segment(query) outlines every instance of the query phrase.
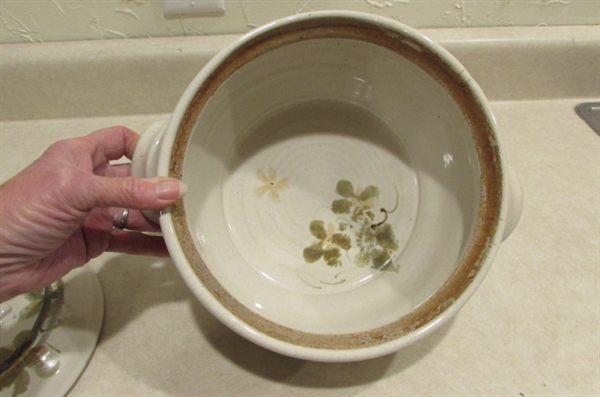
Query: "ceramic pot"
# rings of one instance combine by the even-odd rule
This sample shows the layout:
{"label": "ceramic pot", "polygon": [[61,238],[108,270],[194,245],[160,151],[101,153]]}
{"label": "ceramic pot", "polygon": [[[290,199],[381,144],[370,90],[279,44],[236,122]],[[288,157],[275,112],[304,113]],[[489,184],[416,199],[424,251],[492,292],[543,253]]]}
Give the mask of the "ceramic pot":
{"label": "ceramic pot", "polygon": [[517,224],[522,204],[520,184],[507,165],[487,98],[461,64],[440,46],[407,26],[369,14],[334,11],[303,14],[272,22],[245,35],[215,56],[190,84],[169,119],[150,128],[139,143],[133,161],[133,173],[139,177],[168,176],[185,180],[189,192],[180,202],[160,213],[147,213],[150,218],[159,222],[174,262],[193,294],[222,322],[251,341],[282,354],[315,361],[356,361],[392,353],[439,326],[458,311],[482,282],[502,241]]}

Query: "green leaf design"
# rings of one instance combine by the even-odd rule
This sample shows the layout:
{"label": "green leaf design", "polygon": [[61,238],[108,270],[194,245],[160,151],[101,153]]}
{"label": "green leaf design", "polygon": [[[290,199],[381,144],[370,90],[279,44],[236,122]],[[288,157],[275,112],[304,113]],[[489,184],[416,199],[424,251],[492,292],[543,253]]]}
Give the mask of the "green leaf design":
{"label": "green leaf design", "polygon": [[26,392],[28,389],[31,379],[31,378],[28,372],[23,369],[22,365],[14,369],[18,373],[14,381],[14,385],[13,396],[17,396]]}
{"label": "green leaf design", "polygon": [[324,240],[327,236],[327,233],[324,224],[324,222],[320,220],[313,220],[310,224],[309,228],[312,235],[320,240]]}
{"label": "green leaf design", "polygon": [[15,348],[7,346],[3,346],[1,347],[0,348],[0,363],[4,363],[10,356],[13,353],[14,349]]}
{"label": "green leaf design", "polygon": [[24,330],[15,335],[15,336],[13,340],[13,348],[17,348],[23,344],[27,339],[31,337],[33,331],[29,330]]}
{"label": "green leaf design", "polygon": [[313,263],[319,260],[323,255],[323,250],[319,242],[314,244],[304,249],[303,254],[304,260],[308,263]]}
{"label": "green leaf design", "polygon": [[354,189],[352,183],[346,180],[339,180],[337,184],[336,189],[336,193],[343,197],[347,198],[355,196]]}
{"label": "green leaf design", "polygon": [[378,270],[383,270],[389,263],[391,259],[390,255],[386,252],[382,250],[377,249],[373,249],[371,253],[373,267]]}
{"label": "green leaf design", "polygon": [[19,395],[27,391],[30,380],[30,377],[26,370],[25,365],[20,359],[13,365],[1,374],[0,375],[0,391],[7,389],[14,385],[12,396],[14,397]]}
{"label": "green leaf design", "polygon": [[379,190],[376,186],[370,185],[365,188],[361,193],[358,198],[361,201],[365,201],[369,199],[378,197],[379,195]]}
{"label": "green leaf design", "polygon": [[24,295],[25,298],[30,301],[39,300],[43,300],[45,294],[44,289],[40,289],[40,290],[34,292],[28,293]]}
{"label": "green leaf design", "polygon": [[323,253],[323,257],[328,266],[335,267],[339,266],[341,265],[340,256],[341,258],[341,253],[339,249],[337,248],[332,248],[325,250]]}
{"label": "green leaf design", "polygon": [[21,319],[25,319],[32,318],[36,316],[40,313],[41,307],[42,309],[43,300],[31,299],[29,299],[30,303],[19,312],[19,316]]}
{"label": "green leaf design", "polygon": [[348,251],[355,245],[358,252],[352,252],[354,263],[360,267],[368,265],[377,270],[386,271],[390,270],[397,271],[399,266],[392,263],[392,257],[399,246],[391,225],[387,223],[388,215],[396,210],[397,203],[393,210],[379,209],[384,215],[383,219],[377,221],[378,216],[375,210],[375,199],[379,197],[379,188],[373,185],[368,186],[357,194],[352,183],[347,180],[338,180],[335,191],[342,198],[334,199],[331,206],[332,213],[339,215],[336,221],[338,231],[333,233],[335,226],[330,224],[327,230],[323,220],[313,220],[309,227],[311,234],[319,240],[303,250],[303,255],[306,262],[313,263],[322,259],[326,265],[333,267],[342,266],[342,250]]}
{"label": "green leaf design", "polygon": [[387,223],[377,227],[376,236],[376,240],[378,245],[385,249],[394,250],[398,249],[398,244],[394,233],[391,225]]}
{"label": "green leaf design", "polygon": [[345,234],[341,233],[334,233],[331,238],[331,242],[339,247],[344,250],[347,250],[351,248],[351,240],[349,236]]}
{"label": "green leaf design", "polygon": [[351,207],[351,202],[345,199],[337,199],[332,202],[332,206],[331,209],[333,213],[338,214],[346,214],[350,213]]}

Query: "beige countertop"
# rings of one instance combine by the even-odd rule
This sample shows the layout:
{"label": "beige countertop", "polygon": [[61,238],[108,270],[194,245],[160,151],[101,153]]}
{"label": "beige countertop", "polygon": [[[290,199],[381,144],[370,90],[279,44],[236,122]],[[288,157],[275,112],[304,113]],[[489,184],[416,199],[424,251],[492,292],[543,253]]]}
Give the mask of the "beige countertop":
{"label": "beige countertop", "polygon": [[[600,27],[594,27],[529,29],[515,28],[432,31],[426,32],[455,53],[481,84],[490,98],[509,160],[521,178],[524,192],[524,209],[518,228],[503,244],[486,280],[456,318],[432,335],[392,355],[364,362],[339,364],[312,363],[274,354],[237,336],[208,313],[189,293],[170,260],[107,253],[92,261],[105,294],[105,319],[99,343],[89,365],[68,396],[306,396],[501,395],[512,396],[553,395],[600,395],[600,137],[575,114],[574,105],[587,101],[600,101]],[[166,117],[180,91],[208,57],[234,37],[153,40],[100,42],[0,46],[2,116],[0,120],[0,177],[3,182],[23,168],[55,140],[84,134],[109,125],[122,124],[141,132],[153,122]],[[490,60],[502,79],[489,77]],[[25,70],[35,74],[34,83],[24,80]],[[70,82],[71,86],[59,88],[56,79]],[[75,113],[71,104],[77,102],[81,112]],[[572,62],[589,62],[580,68]],[[60,46],[63,61],[55,54]],[[591,75],[588,83],[580,73]]]}

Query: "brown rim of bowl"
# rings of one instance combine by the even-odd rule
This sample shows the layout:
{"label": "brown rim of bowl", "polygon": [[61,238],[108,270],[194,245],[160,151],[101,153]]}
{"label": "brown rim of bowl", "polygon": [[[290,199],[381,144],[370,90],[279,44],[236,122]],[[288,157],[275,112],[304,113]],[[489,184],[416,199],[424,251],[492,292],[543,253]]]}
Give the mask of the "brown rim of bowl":
{"label": "brown rim of bowl", "polygon": [[462,295],[476,277],[492,248],[492,240],[497,232],[503,193],[501,156],[496,142],[493,124],[488,118],[483,105],[466,80],[464,74],[453,69],[443,57],[415,39],[385,25],[356,19],[336,16],[326,16],[281,25],[249,37],[243,44],[233,50],[201,84],[183,117],[176,135],[170,163],[170,177],[182,179],[185,150],[196,121],[205,105],[223,81],[244,65],[267,51],[302,40],[341,38],[359,40],[385,47],[416,64],[443,85],[459,106],[470,126],[477,150],[481,171],[481,200],[477,217],[478,221],[471,240],[462,257],[461,264],[439,290],[409,313],[393,322],[369,331],[340,334],[316,334],[292,329],[268,320],[246,307],[228,292],[211,273],[197,250],[187,222],[185,210],[181,201],[172,207],[171,214],[175,232],[190,265],[201,282],[220,304],[242,321],[259,332],[286,343],[311,348],[341,350],[362,348],[380,345],[397,339],[411,332],[418,331],[445,312],[448,307]]}

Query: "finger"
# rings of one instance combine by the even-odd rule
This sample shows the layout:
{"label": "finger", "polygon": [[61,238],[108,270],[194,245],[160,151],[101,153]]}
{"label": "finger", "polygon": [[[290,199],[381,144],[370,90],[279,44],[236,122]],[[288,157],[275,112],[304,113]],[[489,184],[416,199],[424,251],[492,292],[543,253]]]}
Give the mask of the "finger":
{"label": "finger", "polygon": [[173,204],[186,193],[187,189],[186,184],[176,179],[163,177],[149,178],[142,178],[128,177],[114,178],[98,176],[94,176],[87,180],[87,185],[84,191],[87,196],[87,202],[88,208],[101,207],[115,207],[130,208],[144,210],[156,210],[165,208]]}
{"label": "finger", "polygon": [[108,246],[107,251],[114,252],[138,255],[142,255],[162,257],[168,257],[169,253],[163,238],[160,236],[149,235],[141,233],[124,231],[120,230],[115,230],[110,239]]}
{"label": "finger", "polygon": [[119,164],[112,164],[110,165],[100,173],[98,175],[109,177],[125,177],[131,175],[131,163],[121,163]]}
{"label": "finger", "polygon": [[116,160],[124,156],[131,159],[140,136],[136,133],[128,128],[123,126],[113,126],[96,131],[82,138],[82,139],[88,146],[89,153],[91,154],[95,165],[99,165],[111,160]]}
{"label": "finger", "polygon": [[[139,211],[134,209],[130,209],[128,214],[127,221],[125,227],[126,230],[130,230],[144,232],[161,232],[160,225],[157,224],[149,220]],[[112,214],[113,224],[115,224],[115,220],[118,221],[120,220],[123,214],[123,208],[113,208],[111,212]]]}

